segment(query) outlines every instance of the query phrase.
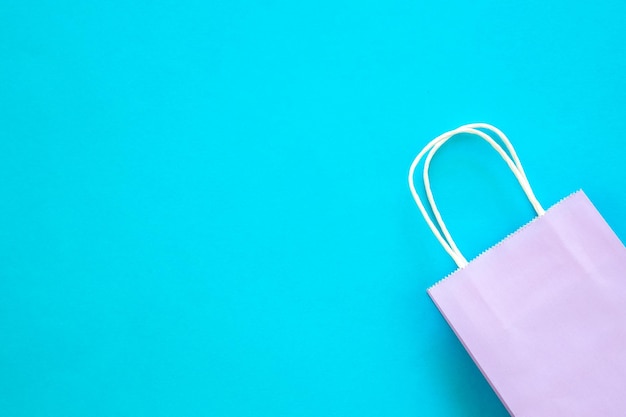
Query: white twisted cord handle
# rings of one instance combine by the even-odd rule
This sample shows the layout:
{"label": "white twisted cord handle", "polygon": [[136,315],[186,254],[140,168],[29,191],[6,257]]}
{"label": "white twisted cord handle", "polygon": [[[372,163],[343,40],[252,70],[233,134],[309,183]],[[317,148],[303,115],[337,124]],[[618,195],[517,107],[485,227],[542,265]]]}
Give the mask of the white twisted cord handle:
{"label": "white twisted cord handle", "polygon": [[[465,125],[440,135],[428,143],[416,157],[411,165],[409,172],[409,187],[416,203],[431,230],[442,246],[460,268],[467,265],[467,261],[458,248],[444,223],[433,197],[428,173],[432,158],[442,145],[455,136],[464,133],[478,136],[489,143],[505,161],[514,174],[538,215],[543,215],[545,211],[540,204],[534,194],[518,157],[512,145],[504,133],[492,125],[481,123],[474,123]],[[435,225],[425,208],[414,186],[414,171],[426,152],[429,152],[425,162],[423,178],[428,201],[436,221],[444,236]],[[509,152],[511,157],[489,135],[477,129],[485,129],[494,132],[502,141]]]}

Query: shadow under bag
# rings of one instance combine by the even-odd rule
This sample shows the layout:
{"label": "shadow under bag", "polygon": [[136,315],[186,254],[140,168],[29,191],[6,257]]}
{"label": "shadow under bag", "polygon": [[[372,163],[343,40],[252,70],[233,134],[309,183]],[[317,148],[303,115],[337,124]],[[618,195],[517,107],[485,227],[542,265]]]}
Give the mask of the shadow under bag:
{"label": "shadow under bag", "polygon": [[[520,417],[626,417],[626,248],[582,191],[575,192],[544,212],[534,195],[514,149],[501,131],[487,124],[470,124],[448,132],[431,141],[416,158],[410,169],[409,185],[417,204],[434,234],[460,268],[427,290],[427,292],[512,416]],[[468,263],[447,230],[432,196],[428,174],[430,161],[440,146],[462,132],[476,135],[489,142],[508,164],[537,212],[538,217]],[[414,172],[422,157],[428,152],[424,168],[424,184],[435,221],[427,213],[413,185]],[[484,129],[490,130],[502,139],[510,155],[487,134]]]}

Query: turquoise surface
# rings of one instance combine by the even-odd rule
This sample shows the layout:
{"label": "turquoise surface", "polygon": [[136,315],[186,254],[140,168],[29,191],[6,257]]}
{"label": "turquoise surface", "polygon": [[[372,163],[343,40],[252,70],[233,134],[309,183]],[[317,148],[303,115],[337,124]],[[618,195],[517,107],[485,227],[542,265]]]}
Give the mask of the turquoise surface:
{"label": "turquoise surface", "polygon": [[[487,121],[504,129],[516,146],[539,199],[546,207],[582,187],[621,237],[626,237],[626,152],[625,1],[297,1],[63,1],[2,0],[0,14],[0,415],[11,416],[269,416],[504,416],[508,414],[428,298],[424,290],[455,268],[431,235],[409,195],[405,177],[412,158],[430,138],[465,122]],[[433,163],[433,188],[449,227],[467,256],[471,258],[532,218],[532,211],[505,165],[486,144],[468,137],[447,145]]]}

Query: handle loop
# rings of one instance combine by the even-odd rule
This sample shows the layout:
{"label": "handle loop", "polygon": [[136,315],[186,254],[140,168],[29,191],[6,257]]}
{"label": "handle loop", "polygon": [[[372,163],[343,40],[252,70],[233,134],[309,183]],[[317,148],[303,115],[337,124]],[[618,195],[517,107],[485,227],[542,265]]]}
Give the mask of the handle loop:
{"label": "handle loop", "polygon": [[[429,170],[432,159],[438,150],[450,139],[460,134],[471,134],[479,137],[489,143],[505,161],[517,179],[536,212],[540,216],[546,212],[540,204],[534,194],[518,157],[511,143],[503,132],[491,125],[484,123],[475,123],[461,126],[443,134],[430,141],[415,158],[409,170],[409,187],[416,203],[422,215],[433,233],[446,252],[451,256],[456,264],[461,268],[468,264],[467,260],[461,253],[445,225],[434,199],[430,185]],[[428,201],[435,218],[437,226],[435,224],[426,210],[414,186],[414,173],[417,166],[427,151],[428,155],[424,165],[423,179]],[[501,139],[509,153],[510,157],[499,144],[494,141],[489,135],[478,129],[485,129],[494,133]],[[441,233],[437,227],[441,229]]]}

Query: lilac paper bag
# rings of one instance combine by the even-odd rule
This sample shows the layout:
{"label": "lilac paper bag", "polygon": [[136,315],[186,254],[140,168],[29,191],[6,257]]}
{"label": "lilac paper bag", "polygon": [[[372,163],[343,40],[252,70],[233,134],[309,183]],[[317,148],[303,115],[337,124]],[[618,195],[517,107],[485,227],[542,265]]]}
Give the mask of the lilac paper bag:
{"label": "lilac paper bag", "polygon": [[[626,417],[626,249],[583,192],[578,190],[505,239],[456,271],[430,288],[428,293],[510,413],[518,417]],[[510,161],[515,168],[514,173],[528,183],[516,155]],[[433,211],[444,234],[450,237],[436,208],[431,200]],[[432,196],[425,166],[425,177],[430,201]],[[451,238],[444,240],[450,249],[456,248]]]}
{"label": "lilac paper bag", "polygon": [[512,415],[540,417],[571,416],[626,417],[626,249],[583,193],[579,191],[559,203],[535,220],[428,290],[435,303]]}

